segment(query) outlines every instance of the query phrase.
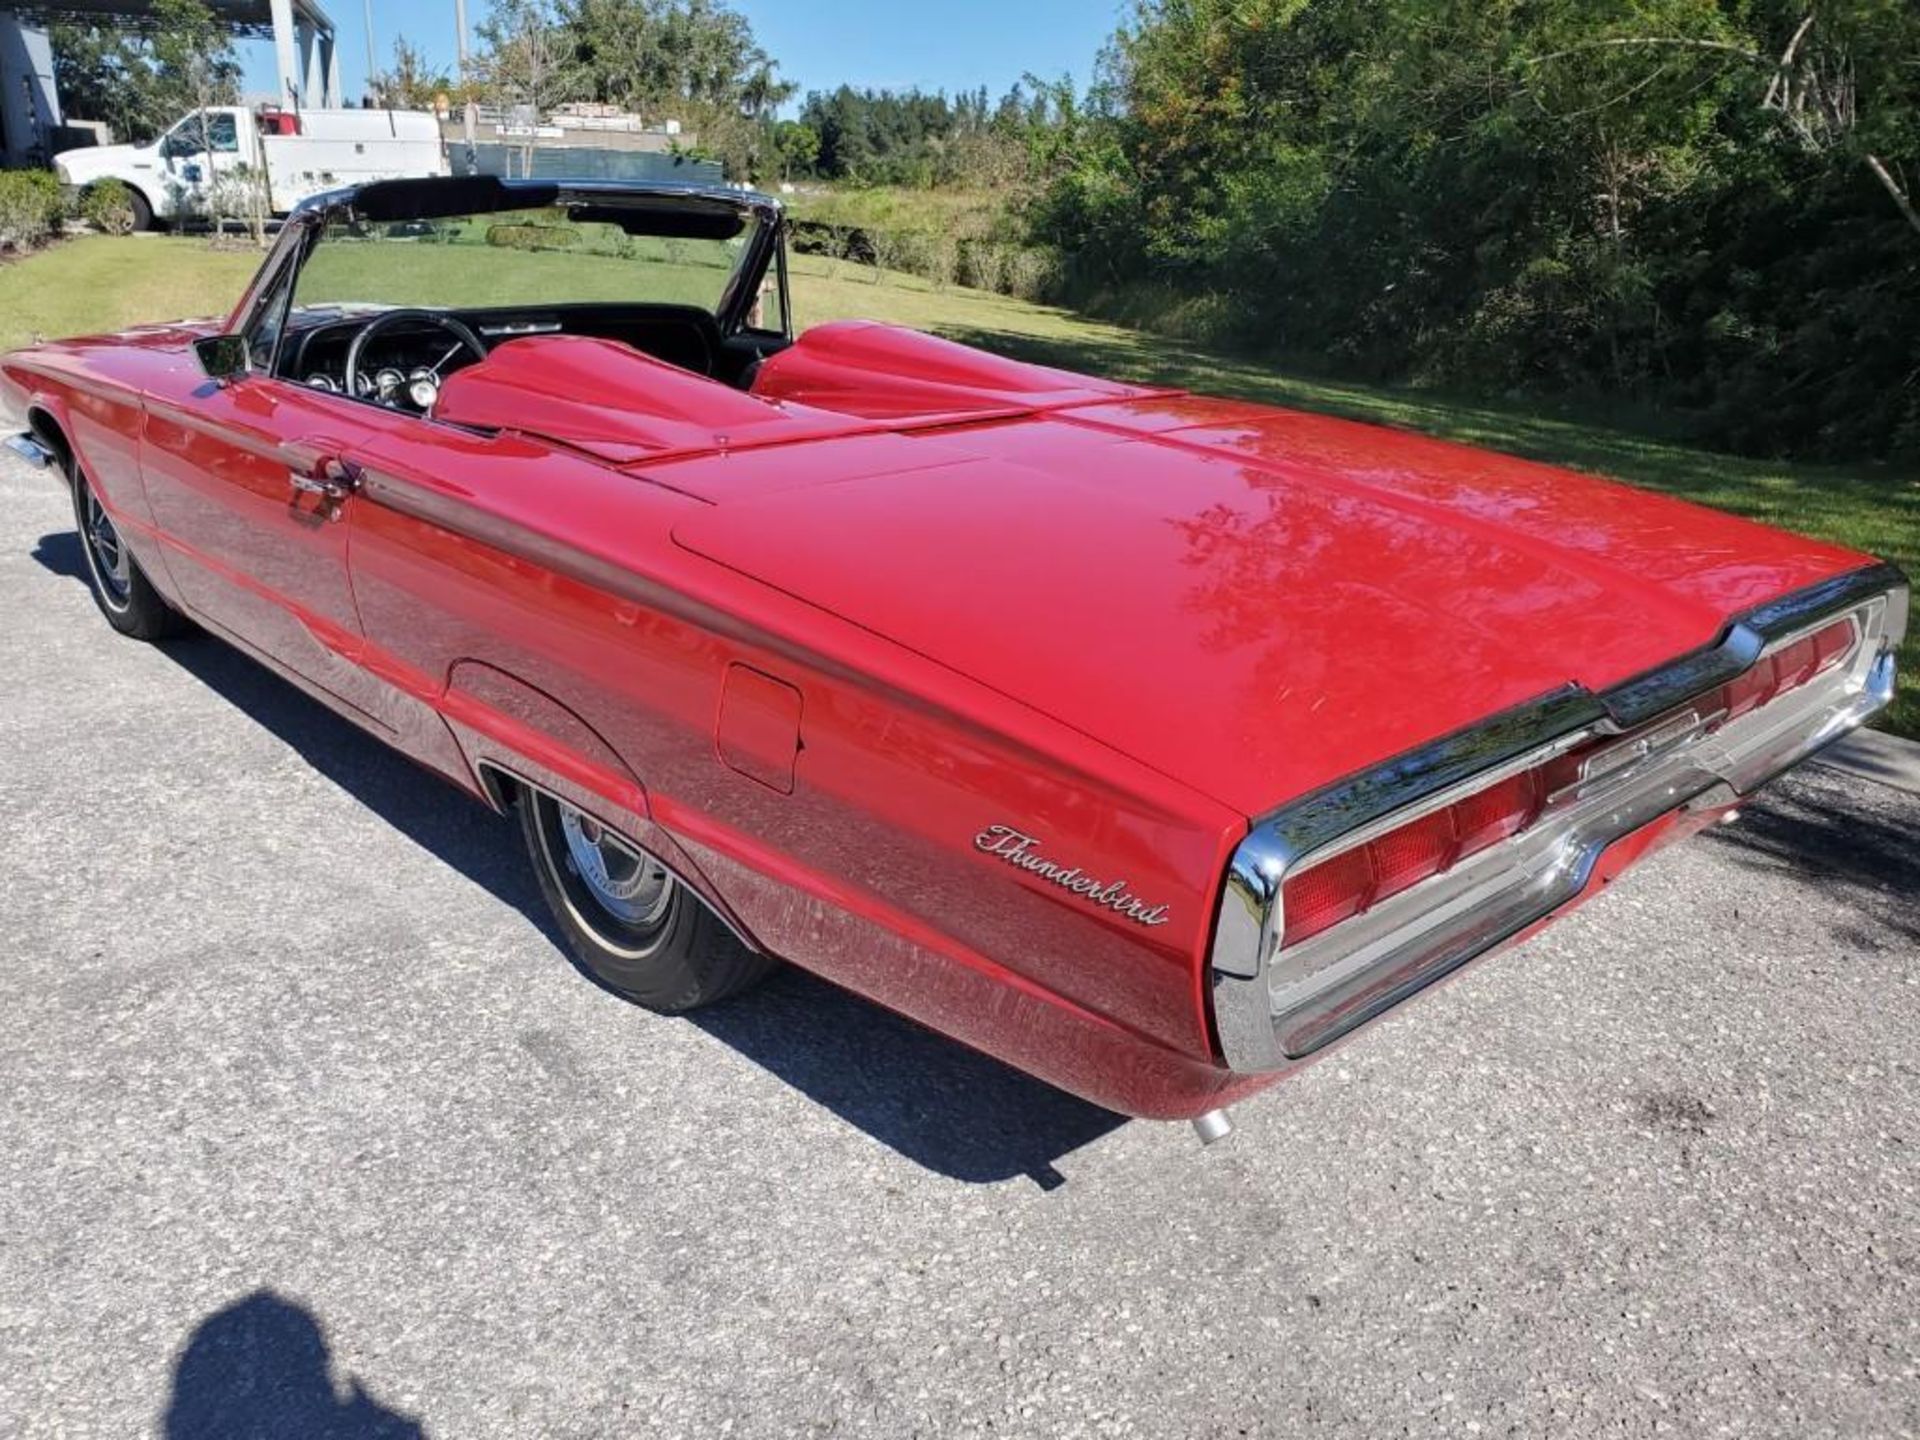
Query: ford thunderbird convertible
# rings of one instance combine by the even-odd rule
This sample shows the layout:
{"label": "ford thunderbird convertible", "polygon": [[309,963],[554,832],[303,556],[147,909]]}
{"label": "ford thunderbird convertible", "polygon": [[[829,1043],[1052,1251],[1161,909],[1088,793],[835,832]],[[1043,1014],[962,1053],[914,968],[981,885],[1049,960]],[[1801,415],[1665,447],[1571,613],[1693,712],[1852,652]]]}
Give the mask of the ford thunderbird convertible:
{"label": "ford thunderbird convertible", "polygon": [[95,600],[111,627],[149,641],[195,626],[233,645],[518,824],[556,923],[587,972],[638,1004],[671,1013],[723,1000],[786,960],[1113,1110],[1224,1129],[1224,1106],[1311,1062],[1402,1001],[1580,904],[1654,847],[1706,825],[1889,701],[1909,597],[1900,572],[1869,557],[1588,477],[1383,428],[1045,369],[899,328],[846,321],[794,332],[779,203],[725,188],[463,179],[385,182],[317,197],[294,214],[229,317],[35,345],[0,359],[0,395],[20,420],[12,445],[69,486]]}

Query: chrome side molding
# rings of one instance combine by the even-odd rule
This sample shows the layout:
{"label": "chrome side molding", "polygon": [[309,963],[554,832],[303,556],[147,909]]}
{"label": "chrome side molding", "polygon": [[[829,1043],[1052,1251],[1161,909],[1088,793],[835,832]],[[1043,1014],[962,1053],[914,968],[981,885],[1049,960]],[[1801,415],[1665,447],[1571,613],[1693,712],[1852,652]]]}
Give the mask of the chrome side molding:
{"label": "chrome side molding", "polygon": [[[1584,889],[1599,855],[1615,840],[1670,810],[1730,803],[1863,722],[1893,698],[1895,654],[1907,628],[1909,599],[1906,577],[1895,565],[1878,564],[1817,584],[1745,613],[1712,645],[1598,694],[1572,685],[1304,797],[1256,821],[1229,861],[1211,951],[1213,1015],[1223,1058],[1234,1071],[1287,1069],[1439,978],[1543,918]],[[1745,673],[1761,656],[1844,616],[1854,616],[1859,639],[1850,661],[1804,688],[1711,730],[1697,721],[1613,772],[1548,807],[1533,826],[1359,915],[1281,951],[1283,881],[1302,866],[1551,759],[1593,738],[1636,730]]]}

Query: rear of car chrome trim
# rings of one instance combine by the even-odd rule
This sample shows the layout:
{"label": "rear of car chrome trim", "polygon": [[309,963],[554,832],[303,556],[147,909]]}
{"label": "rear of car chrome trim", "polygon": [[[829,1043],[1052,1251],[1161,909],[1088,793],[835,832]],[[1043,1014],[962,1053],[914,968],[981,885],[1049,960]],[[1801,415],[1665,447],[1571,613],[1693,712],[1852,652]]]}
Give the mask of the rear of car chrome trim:
{"label": "rear of car chrome trim", "polygon": [[[1214,1020],[1223,1058],[1234,1071],[1264,1072],[1287,1067],[1543,917],[1581,891],[1601,850],[1633,828],[1717,792],[1746,793],[1858,724],[1892,698],[1895,653],[1907,621],[1907,580],[1898,567],[1880,563],[1801,590],[1741,615],[1717,643],[1598,694],[1572,685],[1331,786],[1258,819],[1229,862],[1210,958]],[[1743,674],[1762,654],[1854,611],[1877,617],[1878,625],[1837,678],[1789,704],[1771,727],[1756,723],[1772,706],[1746,716],[1701,741],[1696,730],[1625,768],[1603,786],[1606,815],[1566,814],[1523,845],[1524,836],[1392,900],[1365,930],[1373,934],[1354,953],[1379,951],[1380,974],[1362,964],[1330,986],[1348,1012],[1298,1024],[1306,1002],[1277,1009],[1274,968],[1282,925],[1281,887],[1288,872],[1593,738],[1632,730]],[[1458,936],[1416,965],[1396,965],[1396,938],[1427,939],[1442,926],[1414,924],[1422,915],[1455,902],[1461,902]],[[1333,952],[1356,935],[1351,922],[1285,953]],[[1531,872],[1500,885],[1516,859],[1560,866],[1540,884]]]}
{"label": "rear of car chrome trim", "polygon": [[30,431],[6,436],[3,444],[17,456],[40,468],[50,468],[57,458],[55,452]]}
{"label": "rear of car chrome trim", "polygon": [[1717,644],[1611,688],[1601,697],[1615,722],[1627,729],[1666,711],[1692,695],[1731,680],[1748,668],[1763,650],[1821,622],[1847,612],[1879,594],[1907,588],[1907,577],[1896,565],[1882,563],[1838,576],[1773,601],[1744,614]]}

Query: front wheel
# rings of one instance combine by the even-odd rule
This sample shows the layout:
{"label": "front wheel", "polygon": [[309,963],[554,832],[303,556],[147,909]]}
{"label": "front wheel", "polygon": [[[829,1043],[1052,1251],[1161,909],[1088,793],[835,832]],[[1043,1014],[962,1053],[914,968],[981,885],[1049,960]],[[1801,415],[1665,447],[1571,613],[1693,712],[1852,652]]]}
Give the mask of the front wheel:
{"label": "front wheel", "polygon": [[156,228],[155,218],[152,206],[140,191],[129,186],[127,192],[130,215],[130,232],[135,233],[150,231]]}
{"label": "front wheel", "polygon": [[537,791],[522,790],[518,807],[521,827],[542,893],[581,965],[604,986],[652,1010],[674,1014],[721,1000],[753,985],[771,969],[774,961],[743,944],[702,900],[653,857],[627,843],[572,806]]}
{"label": "front wheel", "polygon": [[91,591],[103,615],[116,631],[136,639],[156,640],[185,631],[189,623],[158,592],[130,552],[77,459],[68,458],[66,465],[74,503],[76,525],[87,566]]}

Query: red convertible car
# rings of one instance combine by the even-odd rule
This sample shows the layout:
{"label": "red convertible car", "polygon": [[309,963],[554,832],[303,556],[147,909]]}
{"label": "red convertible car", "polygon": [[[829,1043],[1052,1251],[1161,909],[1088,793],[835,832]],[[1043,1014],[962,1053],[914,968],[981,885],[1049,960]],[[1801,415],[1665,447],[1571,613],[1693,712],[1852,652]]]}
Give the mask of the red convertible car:
{"label": "red convertible car", "polygon": [[1221,1107],[1314,1059],[1388,1008],[1587,898],[1656,844],[1700,827],[1888,702],[1909,596],[1901,573],[1868,557],[1580,475],[1378,427],[1066,374],[880,324],[831,323],[793,335],[778,203],[722,188],[451,179],[381,183],[317,198],[295,214],[229,318],[36,345],[0,360],[22,451],[68,483],[98,606],[121,633],[156,640],[192,623],[240,647],[383,740],[519,821],[544,893],[581,962],[611,989],[666,1012],[718,1001],[788,960],[1107,1107],[1222,1128]]}

